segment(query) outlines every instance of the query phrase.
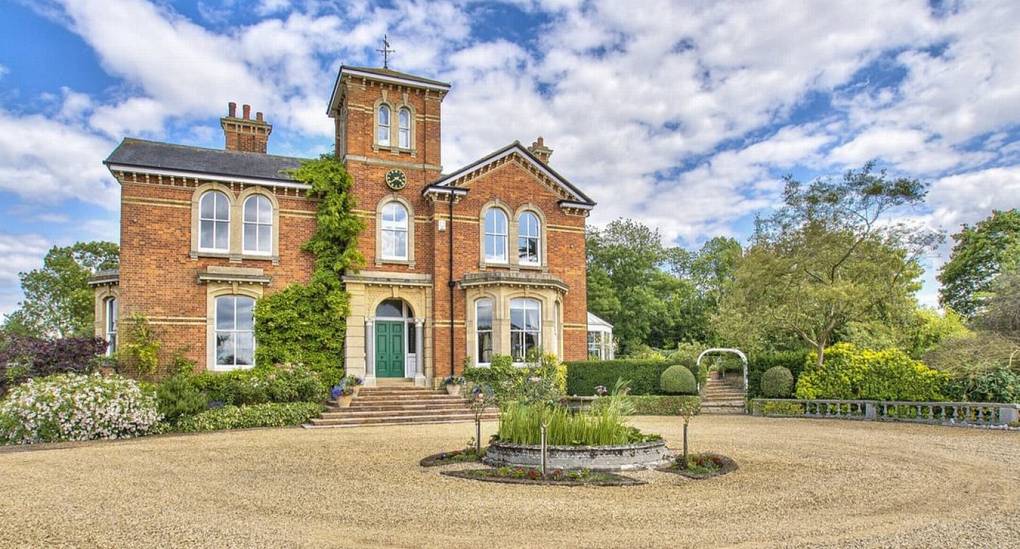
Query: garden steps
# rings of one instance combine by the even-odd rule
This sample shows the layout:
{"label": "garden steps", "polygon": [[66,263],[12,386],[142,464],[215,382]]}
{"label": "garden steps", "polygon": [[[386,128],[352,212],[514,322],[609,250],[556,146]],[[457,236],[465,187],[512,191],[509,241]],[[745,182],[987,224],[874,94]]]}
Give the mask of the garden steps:
{"label": "garden steps", "polygon": [[746,414],[746,394],[742,386],[743,379],[721,378],[714,373],[707,381],[701,392],[701,414]]}
{"label": "garden steps", "polygon": [[[475,416],[462,396],[449,395],[445,391],[438,391],[420,387],[408,386],[363,387],[347,407],[342,407],[339,402],[332,400],[327,402],[326,410],[318,417],[312,419],[303,427],[310,428],[338,428],[375,425],[385,425],[464,422],[473,421]],[[494,408],[485,411],[482,420],[491,420],[498,419],[498,410]]]}

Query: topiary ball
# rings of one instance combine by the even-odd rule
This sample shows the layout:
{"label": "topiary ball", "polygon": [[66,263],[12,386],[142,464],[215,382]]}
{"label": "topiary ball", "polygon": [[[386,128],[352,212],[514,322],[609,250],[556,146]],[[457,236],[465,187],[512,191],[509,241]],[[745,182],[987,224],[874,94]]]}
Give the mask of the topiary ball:
{"label": "topiary ball", "polygon": [[793,373],[787,368],[782,366],[774,366],[764,372],[761,379],[761,390],[763,395],[767,398],[786,398],[792,395],[794,383]]}
{"label": "topiary ball", "polygon": [[674,365],[666,369],[662,374],[660,380],[660,387],[663,392],[667,394],[698,394],[698,389],[697,382],[695,377],[689,369],[681,365]]}

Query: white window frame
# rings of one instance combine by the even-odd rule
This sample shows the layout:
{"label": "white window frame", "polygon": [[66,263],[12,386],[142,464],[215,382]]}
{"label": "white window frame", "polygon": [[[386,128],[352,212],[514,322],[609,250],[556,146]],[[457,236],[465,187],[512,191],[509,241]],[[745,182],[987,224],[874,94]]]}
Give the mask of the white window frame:
{"label": "white window frame", "polygon": [[[536,213],[529,211],[523,211],[518,219],[518,242],[517,244],[518,264],[528,266],[540,266],[542,262],[542,221]],[[535,240],[535,261],[525,260],[521,252],[521,245],[523,240]],[[535,221],[534,234],[531,231],[525,232],[525,220],[529,218]]]}
{"label": "white window frame", "polygon": [[[272,255],[273,249],[273,221],[274,215],[272,202],[266,196],[259,194],[254,194],[245,199],[242,209],[242,247],[243,253],[253,255],[263,255],[267,256]],[[261,242],[259,227],[269,227],[268,242],[268,249],[264,251],[258,249],[258,246]],[[255,248],[249,248],[246,228],[251,225],[255,226]],[[262,219],[261,214],[262,210],[259,206],[259,200],[265,201],[269,208],[268,215],[268,219]],[[255,221],[248,221],[248,208],[250,203],[253,203],[255,208]]]}
{"label": "white window frame", "polygon": [[[484,221],[484,247],[483,251],[485,263],[507,264],[509,261],[508,245],[509,227],[509,217],[505,211],[498,207],[491,207],[485,212]],[[490,237],[492,242],[501,241],[503,245],[503,256],[495,255],[495,249],[490,255]],[[498,225],[493,218],[493,225],[490,229],[490,214],[495,214],[502,217],[503,223],[503,228],[501,233],[499,230]]]}
{"label": "white window frame", "polygon": [[[393,200],[383,205],[380,214],[380,221],[381,254],[383,260],[395,260],[406,261],[409,256],[409,218],[410,214],[408,210],[401,202]],[[403,237],[404,251],[403,255],[397,255],[395,249],[387,250],[387,240],[385,237],[388,232],[392,235],[391,241],[395,245],[399,237]],[[401,225],[394,215],[392,219],[387,219],[387,211],[394,207],[403,212],[403,222]]]}
{"label": "white window frame", "polygon": [[106,337],[108,344],[106,351],[106,356],[111,356],[116,352],[118,327],[117,297],[110,297],[105,300],[104,306],[105,308],[105,325]]}
{"label": "white window frame", "polygon": [[[216,190],[208,190],[202,194],[199,200],[198,245],[198,250],[200,251],[224,253],[229,252],[231,239],[230,230],[231,204],[230,200],[222,191]],[[203,224],[208,221],[212,223],[213,230],[212,237],[213,247],[205,247],[202,245],[203,241]],[[226,213],[226,219],[220,219],[216,217],[216,197],[224,200],[227,206]],[[217,235],[221,229],[221,224],[227,235],[226,246],[222,248],[215,247]],[[213,200],[212,211],[212,217],[207,217],[203,216],[203,204],[207,198]]]}
{"label": "white window frame", "polygon": [[[250,369],[255,367],[255,356],[257,343],[254,334],[254,312],[257,301],[254,297],[238,294],[227,294],[214,297],[213,349],[212,355],[216,370]],[[237,325],[237,299],[250,299],[252,303],[252,330],[238,330]],[[250,365],[237,365],[237,341],[240,334],[250,334],[252,345],[252,361]],[[233,364],[223,364],[219,362],[218,339],[220,334],[232,334],[234,343]],[[219,308],[218,304],[220,299],[233,299],[233,329],[219,329]]]}
{"label": "white window frame", "polygon": [[[392,120],[392,111],[389,106],[385,104],[381,104],[378,108],[376,118],[377,123],[375,140],[378,145],[386,146],[390,146],[391,142]],[[385,123],[383,121],[385,112]]]}
{"label": "white window frame", "polygon": [[[541,348],[542,344],[542,305],[541,301],[531,298],[512,298],[510,302],[510,350],[514,363],[519,364],[524,363],[527,358],[528,350],[525,345],[527,334],[532,333],[536,335],[536,341],[535,348]],[[523,310],[524,325],[522,329],[515,329],[513,322],[514,310]],[[527,325],[528,309],[537,310],[537,315],[538,323],[537,327],[529,329]],[[514,340],[519,337],[521,340],[521,345],[524,349],[524,353],[520,358],[513,356]]]}
{"label": "white window frame", "polygon": [[[476,345],[475,354],[475,358],[476,366],[483,367],[489,367],[491,364],[491,357],[495,351],[494,327],[495,323],[495,303],[493,299],[489,298],[482,298],[475,301],[475,324],[476,336],[475,341]],[[488,329],[481,329],[480,316],[479,312],[483,304],[487,304],[489,309],[489,318]],[[481,334],[488,334],[490,345],[489,351],[490,361],[482,361],[483,354],[481,347],[483,339]]]}
{"label": "white window frame", "polygon": [[398,110],[398,147],[404,149],[411,149],[411,135],[412,117],[410,109],[404,107]]}

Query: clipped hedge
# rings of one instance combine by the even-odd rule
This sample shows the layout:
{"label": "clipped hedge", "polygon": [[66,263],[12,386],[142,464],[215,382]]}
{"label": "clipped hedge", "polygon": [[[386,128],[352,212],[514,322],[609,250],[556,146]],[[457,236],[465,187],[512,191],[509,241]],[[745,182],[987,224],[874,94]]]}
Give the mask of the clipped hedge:
{"label": "clipped hedge", "polygon": [[206,411],[194,416],[184,418],[173,429],[180,432],[194,432],[263,427],[282,427],[302,424],[321,413],[323,407],[320,403],[304,402],[293,402],[289,403],[270,403],[245,406],[226,406]]}
{"label": "clipped hedge", "polygon": [[762,382],[762,377],[766,371],[777,366],[787,368],[793,376],[795,385],[797,379],[807,364],[808,356],[808,351],[778,351],[780,352],[763,353],[749,356],[748,373],[748,398],[761,398],[766,396],[761,392]]}
{"label": "clipped hedge", "polygon": [[663,373],[660,379],[660,390],[666,394],[683,394],[692,395],[698,393],[698,384],[696,379],[689,369],[682,365],[677,364],[669,367]]}
{"label": "clipped hedge", "polygon": [[859,349],[852,344],[842,343],[830,347],[826,352],[823,365],[817,366],[815,356],[809,356],[809,364],[798,378],[795,395],[801,399],[819,399],[929,401],[946,400],[943,391],[950,378],[948,374],[929,368],[922,363],[909,357],[906,353],[898,349],[889,349],[878,351]]}
{"label": "clipped hedge", "polygon": [[645,395],[641,396],[633,396],[629,397],[634,406],[634,415],[652,415],[679,416],[682,409],[689,403],[696,403],[700,404],[700,399],[698,396],[678,395]]}
{"label": "clipped hedge", "polygon": [[791,396],[794,388],[794,379],[791,371],[787,368],[783,366],[773,366],[764,372],[761,381],[761,393],[768,398],[787,398]]}
{"label": "clipped hedge", "polygon": [[672,365],[680,364],[690,369],[701,385],[707,378],[707,369],[696,370],[694,361],[687,358],[676,358],[668,360],[652,359],[624,359],[604,361],[583,361],[567,362],[567,374],[566,389],[568,395],[593,396],[597,386],[613,387],[618,378],[629,381],[630,394],[638,396],[662,394],[660,387],[660,380],[663,372]]}

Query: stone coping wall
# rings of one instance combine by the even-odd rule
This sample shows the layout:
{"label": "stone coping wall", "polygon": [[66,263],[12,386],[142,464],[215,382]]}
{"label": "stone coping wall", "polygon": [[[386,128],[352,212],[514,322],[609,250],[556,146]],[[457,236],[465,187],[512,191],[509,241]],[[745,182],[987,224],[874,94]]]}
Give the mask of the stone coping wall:
{"label": "stone coping wall", "polygon": [[798,417],[910,422],[935,424],[1009,428],[1020,427],[1020,405],[1005,403],[882,401],[866,400],[839,400],[751,399],[751,411],[753,415],[771,417]]}
{"label": "stone coping wall", "polygon": [[[588,469],[606,471],[627,470],[659,467],[670,462],[672,457],[663,440],[616,446],[547,446],[547,467],[551,469]],[[496,442],[489,444],[483,463],[493,466],[541,467],[541,447],[537,445],[524,445]]]}

